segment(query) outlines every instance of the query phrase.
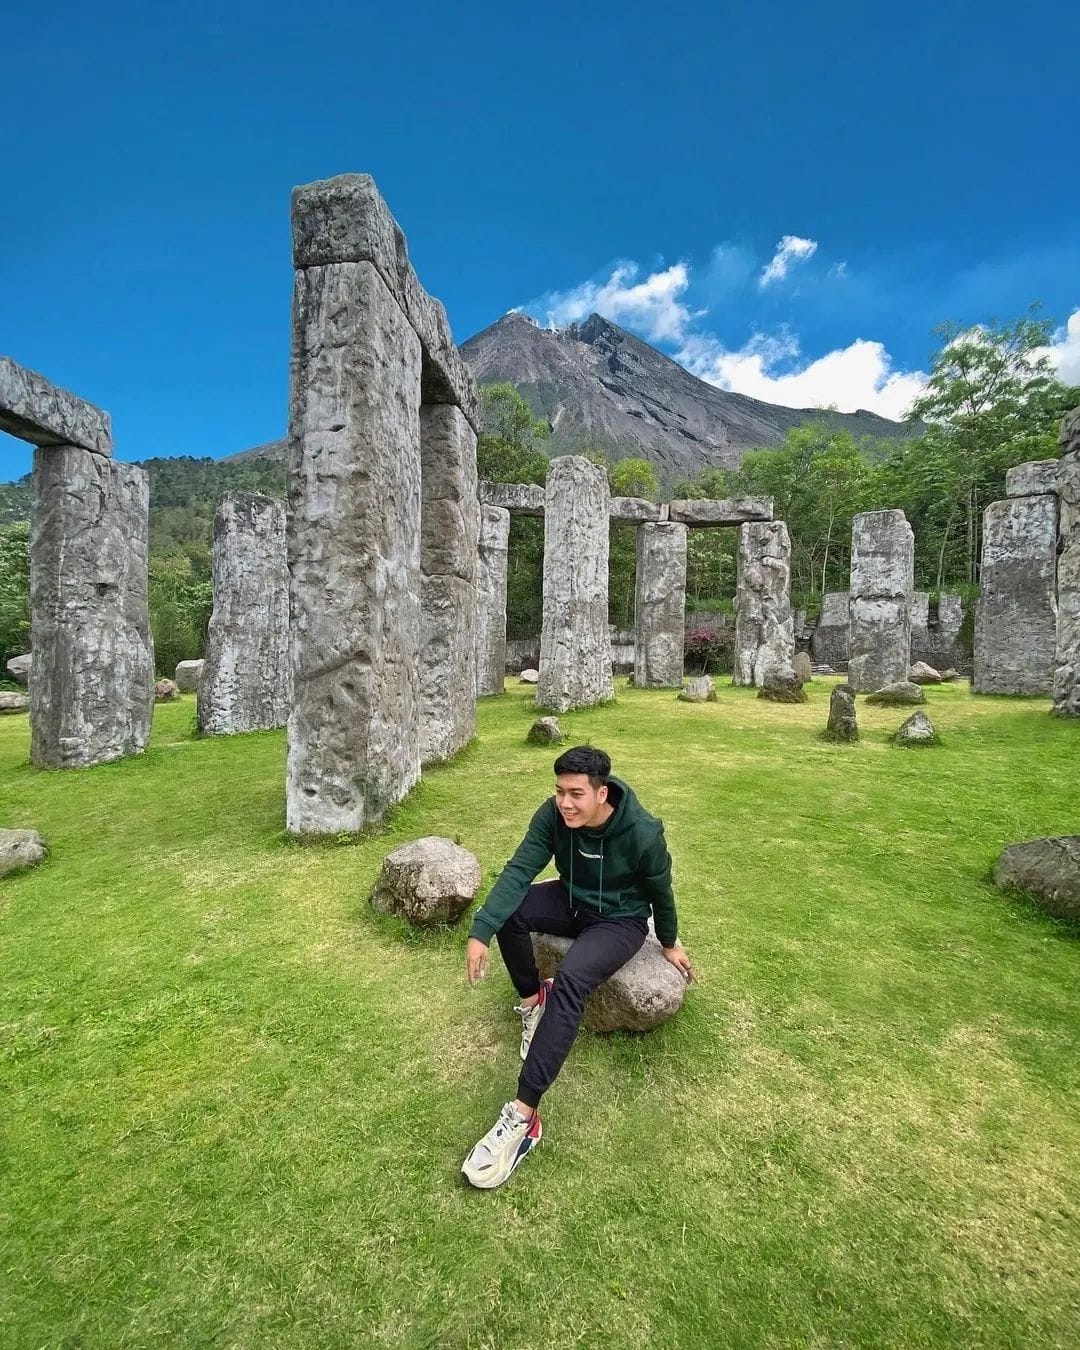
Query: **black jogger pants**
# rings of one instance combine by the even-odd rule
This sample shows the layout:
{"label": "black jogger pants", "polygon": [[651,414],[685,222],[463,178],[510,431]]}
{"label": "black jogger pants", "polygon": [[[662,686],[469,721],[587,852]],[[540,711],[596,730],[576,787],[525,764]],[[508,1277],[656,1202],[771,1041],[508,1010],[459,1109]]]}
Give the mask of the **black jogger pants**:
{"label": "black jogger pants", "polygon": [[535,1108],[559,1072],[578,1032],[589,993],[623,966],[642,946],[648,931],[645,917],[607,917],[580,901],[572,908],[567,890],[560,880],[533,883],[518,908],[496,935],[510,978],[521,998],[536,994],[541,986],[529,934],[539,932],[576,939],[559,966],[519,1078],[517,1098]]}

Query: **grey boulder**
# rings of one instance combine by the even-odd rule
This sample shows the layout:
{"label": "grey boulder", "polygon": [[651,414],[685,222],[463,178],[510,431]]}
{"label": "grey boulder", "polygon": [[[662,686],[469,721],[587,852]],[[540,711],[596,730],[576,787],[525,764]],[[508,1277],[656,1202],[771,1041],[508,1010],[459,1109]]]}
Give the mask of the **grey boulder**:
{"label": "grey boulder", "polygon": [[937,742],[936,732],[930,719],[925,713],[918,711],[907,718],[895,734],[894,740],[898,745],[910,747],[931,745]]}
{"label": "grey boulder", "polygon": [[695,703],[716,701],[717,697],[713,680],[708,675],[690,678],[676,697],[681,701]]}
{"label": "grey boulder", "polygon": [[[583,1023],[591,1032],[602,1033],[624,1030],[648,1032],[678,1013],[684,1001],[687,981],[666,958],[650,924],[650,932],[642,948],[622,967],[592,993],[586,1003]],[[534,933],[531,940],[541,978],[553,978],[561,960],[571,948],[572,940],[544,933]]]}
{"label": "grey boulder", "polygon": [[1038,906],[1053,916],[1073,920],[1080,919],[1080,835],[1037,839],[1005,847],[994,866],[993,881],[1001,890],[1014,889],[1026,892]]}
{"label": "grey boulder", "polygon": [[942,683],[942,674],[926,663],[918,660],[912,664],[909,670],[909,681],[920,685]]}
{"label": "grey boulder", "polygon": [[825,738],[837,742],[856,742],[859,738],[857,722],[855,691],[849,684],[841,684],[833,688],[830,697],[830,706]]}
{"label": "grey boulder", "polygon": [[180,690],[176,682],[170,679],[161,679],[155,682],[154,691],[154,698],[156,703],[176,701],[180,696]]}
{"label": "grey boulder", "polygon": [[797,674],[791,668],[773,668],[766,672],[762,685],[758,692],[758,698],[780,703],[802,703],[807,701],[808,697]]}
{"label": "grey boulder", "polygon": [[481,868],[475,856],[449,839],[435,836],[426,836],[402,845],[386,856],[370,902],[375,911],[403,918],[418,927],[455,922],[474,899],[482,878]]}
{"label": "grey boulder", "polygon": [[47,855],[48,849],[44,840],[38,832],[31,829],[6,829],[0,829],[0,876],[32,867],[41,862]]}
{"label": "grey boulder", "polygon": [[29,708],[29,699],[28,695],[6,692],[0,692],[0,715],[28,712]]}
{"label": "grey boulder", "polygon": [[7,672],[15,682],[25,687],[28,684],[32,658],[30,653],[13,656],[6,663]]}
{"label": "grey boulder", "polygon": [[792,667],[795,676],[802,685],[812,681],[814,670],[810,655],[806,652],[797,652],[793,658]]}
{"label": "grey boulder", "polygon": [[174,674],[174,680],[180,692],[197,692],[204,665],[203,659],[182,661],[177,664]]}
{"label": "grey boulder", "polygon": [[539,671],[533,668],[527,668],[520,671],[519,683],[537,684],[539,679]]}
{"label": "grey boulder", "polygon": [[533,723],[527,735],[527,743],[537,745],[551,745],[560,744],[566,740],[566,735],[560,728],[557,718],[549,715],[538,719]]}
{"label": "grey boulder", "polygon": [[911,681],[900,681],[885,686],[868,695],[866,699],[867,704],[879,706],[907,706],[925,703],[925,695],[921,686]]}

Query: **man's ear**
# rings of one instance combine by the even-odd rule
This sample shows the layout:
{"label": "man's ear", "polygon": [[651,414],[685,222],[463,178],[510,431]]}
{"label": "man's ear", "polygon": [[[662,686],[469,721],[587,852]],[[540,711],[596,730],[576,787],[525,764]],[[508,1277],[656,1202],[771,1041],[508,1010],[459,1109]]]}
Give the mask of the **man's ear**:
{"label": "man's ear", "polygon": [[602,784],[597,790],[597,797],[599,802],[606,803],[608,796],[608,784]]}

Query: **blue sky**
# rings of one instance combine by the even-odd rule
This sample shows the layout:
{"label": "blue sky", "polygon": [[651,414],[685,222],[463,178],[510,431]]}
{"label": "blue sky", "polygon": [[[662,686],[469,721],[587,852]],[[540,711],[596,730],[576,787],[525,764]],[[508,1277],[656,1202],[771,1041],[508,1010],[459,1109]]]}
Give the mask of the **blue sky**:
{"label": "blue sky", "polygon": [[[422,282],[445,303],[459,341],[516,307],[559,323],[598,307],[713,381],[777,401],[899,408],[930,361],[934,324],[1017,317],[1036,299],[1060,330],[1053,354],[1080,383],[1080,185],[1075,88],[1080,6],[1057,3],[783,3],[468,4],[256,3],[172,6],[55,3],[7,14],[0,110],[6,133],[0,220],[0,351],[112,411],[119,456],[224,455],[285,433],[291,284],[288,196],[293,185],[345,171],[371,171],[404,229]],[[0,435],[0,480],[28,470],[29,448]]]}

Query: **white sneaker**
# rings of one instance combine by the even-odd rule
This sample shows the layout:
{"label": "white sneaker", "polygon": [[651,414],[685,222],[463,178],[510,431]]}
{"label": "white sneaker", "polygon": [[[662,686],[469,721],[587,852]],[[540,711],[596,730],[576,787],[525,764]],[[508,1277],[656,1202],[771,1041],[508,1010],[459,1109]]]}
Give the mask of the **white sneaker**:
{"label": "white sneaker", "polygon": [[553,984],[553,979],[548,979],[541,982],[539,990],[539,998],[536,1004],[530,1007],[516,1005],[514,1010],[522,1019],[522,1031],[520,1049],[520,1057],[523,1062],[526,1058],[533,1036],[545,1010],[547,998]]}
{"label": "white sneaker", "polygon": [[511,1102],[506,1102],[495,1125],[473,1148],[463,1163],[461,1170],[467,1181],[475,1187],[485,1189],[495,1188],[507,1180],[517,1166],[542,1138],[542,1128],[539,1113],[535,1111],[531,1119],[524,1118]]}

